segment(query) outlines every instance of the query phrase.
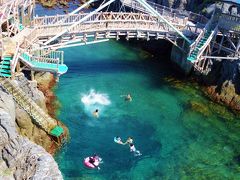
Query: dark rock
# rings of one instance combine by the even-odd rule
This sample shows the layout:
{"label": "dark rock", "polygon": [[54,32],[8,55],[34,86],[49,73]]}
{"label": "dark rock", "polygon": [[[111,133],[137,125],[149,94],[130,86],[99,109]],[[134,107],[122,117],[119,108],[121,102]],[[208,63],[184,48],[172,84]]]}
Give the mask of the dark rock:
{"label": "dark rock", "polygon": [[202,77],[201,79],[204,85],[206,86],[205,91],[212,99],[223,104],[225,104],[235,110],[240,110],[240,77],[239,68],[240,60],[231,61],[229,60],[224,60],[220,61],[215,61],[212,66],[210,73],[206,76]]}
{"label": "dark rock", "polygon": [[[0,108],[0,138],[1,136],[0,145],[0,179],[14,179],[18,180],[27,179],[63,179],[61,174],[56,163],[50,154],[45,151],[45,149],[39,146],[28,140],[28,139],[18,135],[16,130],[15,121],[4,109]],[[5,104],[6,107],[12,104],[13,100],[9,97],[9,104]],[[14,109],[11,110],[14,111]],[[13,112],[10,113],[13,114]]]}

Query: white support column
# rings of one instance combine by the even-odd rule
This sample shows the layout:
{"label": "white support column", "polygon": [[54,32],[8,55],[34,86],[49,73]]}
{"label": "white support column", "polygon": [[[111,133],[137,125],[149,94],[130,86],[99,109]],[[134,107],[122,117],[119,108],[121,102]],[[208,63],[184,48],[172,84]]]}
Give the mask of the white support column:
{"label": "white support column", "polygon": [[34,79],[34,71],[31,70],[31,81],[34,81],[35,77]]}
{"label": "white support column", "polygon": [[146,8],[149,12],[150,13],[156,16],[162,20],[163,21],[176,32],[184,39],[190,44],[191,44],[191,41],[185,36],[175,27],[163,17],[153,8],[144,0],[137,0],[137,2],[141,4],[144,8]]}
{"label": "white support column", "polygon": [[224,39],[225,34],[224,32],[220,43],[220,45],[218,50],[218,54],[219,54],[222,48],[222,46]]}
{"label": "white support column", "polygon": [[240,39],[239,37],[238,43],[236,49],[237,53],[238,52],[240,51]]}

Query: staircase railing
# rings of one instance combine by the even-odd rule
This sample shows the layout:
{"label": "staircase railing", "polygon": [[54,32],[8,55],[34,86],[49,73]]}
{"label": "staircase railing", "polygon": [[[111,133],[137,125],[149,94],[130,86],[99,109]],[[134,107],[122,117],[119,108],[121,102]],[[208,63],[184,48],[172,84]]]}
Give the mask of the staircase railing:
{"label": "staircase railing", "polygon": [[19,87],[9,80],[7,79],[4,80],[0,82],[0,83],[5,90],[10,94],[13,95],[14,100],[30,115],[39,126],[49,134],[54,127],[58,125],[57,124],[56,120],[53,119],[45,112]]}
{"label": "staircase railing", "polygon": [[[27,52],[24,52],[24,50],[21,50],[21,52],[19,58],[23,60],[22,61],[29,65],[30,67],[38,69],[44,69],[53,71],[58,72],[59,70],[59,65],[63,64],[63,52],[61,51],[55,51],[57,52],[52,51],[47,55],[41,55],[40,53],[36,53],[36,51],[35,50],[35,54],[31,54]],[[53,64],[57,65],[53,67],[52,66],[48,66],[47,64]],[[44,66],[41,66],[41,64],[42,62]],[[40,64],[35,64],[38,63]]]}
{"label": "staircase railing", "polygon": [[204,51],[211,41],[214,36],[215,36],[218,31],[218,26],[215,27],[215,28],[211,33],[205,44],[201,47],[197,56],[197,59],[201,56]]}
{"label": "staircase railing", "polygon": [[2,28],[0,28],[0,54],[1,58],[3,54],[3,39],[2,32]]}
{"label": "staircase railing", "polygon": [[59,60],[58,59],[48,58],[39,56],[35,56],[28,54],[30,53],[25,52],[23,53],[21,53],[20,57],[21,57],[26,61],[31,64],[32,67],[34,67],[34,63],[33,65],[34,62],[47,63],[59,64]]}
{"label": "staircase railing", "polygon": [[194,49],[195,49],[200,40],[204,37],[204,30],[201,30],[201,31],[197,38],[189,47],[190,51],[189,49],[189,54],[187,55],[190,55]]}
{"label": "staircase railing", "polygon": [[35,50],[30,52],[36,60],[39,59],[41,61],[42,58],[42,62],[50,63],[54,63],[63,64],[63,62],[64,52],[62,51],[57,51],[45,49],[40,49],[42,50]]}
{"label": "staircase railing", "polygon": [[198,36],[196,40],[189,46],[189,52],[188,57],[196,47],[200,40],[204,37],[205,33],[209,30],[210,26],[211,26],[214,19],[215,9],[210,19],[205,26]]}
{"label": "staircase railing", "polygon": [[26,49],[33,46],[33,42],[38,36],[41,32],[41,30],[36,27],[35,28],[31,30],[30,34],[28,34],[28,35],[24,37],[24,42],[23,44],[25,49]]}
{"label": "staircase railing", "polygon": [[11,61],[11,73],[13,74],[15,70],[18,60],[19,56],[19,44],[17,43],[16,49],[12,60]]}

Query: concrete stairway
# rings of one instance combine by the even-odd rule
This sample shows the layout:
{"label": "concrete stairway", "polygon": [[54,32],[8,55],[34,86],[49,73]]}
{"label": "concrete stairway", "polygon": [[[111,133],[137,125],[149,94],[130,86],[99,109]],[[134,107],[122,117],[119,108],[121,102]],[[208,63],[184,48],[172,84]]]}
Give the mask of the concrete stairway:
{"label": "concrete stairway", "polygon": [[11,61],[13,58],[13,56],[9,55],[5,55],[5,57],[4,55],[0,64],[0,76],[5,77],[11,77],[11,66],[10,68]]}
{"label": "concrete stairway", "polygon": [[11,94],[16,102],[31,116],[37,125],[38,125],[45,131],[49,134],[54,136],[59,137],[63,132],[63,128],[57,125],[57,121],[52,118],[37,105],[23,90],[11,81],[8,79],[4,79],[0,81],[0,83],[5,90],[10,94]]}

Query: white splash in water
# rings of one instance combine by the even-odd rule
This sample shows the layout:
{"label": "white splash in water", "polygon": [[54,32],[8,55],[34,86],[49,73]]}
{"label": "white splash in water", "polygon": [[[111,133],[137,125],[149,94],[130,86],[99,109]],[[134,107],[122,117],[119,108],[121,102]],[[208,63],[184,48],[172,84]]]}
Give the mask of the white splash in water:
{"label": "white splash in water", "polygon": [[91,89],[89,93],[87,94],[83,94],[81,99],[82,103],[86,106],[97,105],[103,105],[105,106],[111,104],[111,103],[107,94],[99,93],[95,92],[95,90]]}

